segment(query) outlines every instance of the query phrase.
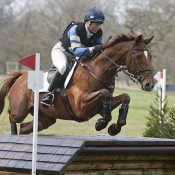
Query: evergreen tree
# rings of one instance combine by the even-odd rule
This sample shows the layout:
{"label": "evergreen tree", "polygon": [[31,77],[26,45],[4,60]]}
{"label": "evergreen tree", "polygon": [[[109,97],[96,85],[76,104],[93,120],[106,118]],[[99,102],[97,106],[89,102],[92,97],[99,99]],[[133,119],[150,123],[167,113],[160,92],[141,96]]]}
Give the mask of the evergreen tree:
{"label": "evergreen tree", "polygon": [[167,138],[171,139],[175,139],[175,108],[172,107],[170,110],[170,112],[168,116],[165,121],[166,123],[164,130],[164,137]]}
{"label": "evergreen tree", "polygon": [[[153,105],[152,103],[150,106],[149,112],[149,116],[145,118],[147,118],[146,128],[144,133],[143,136],[145,137],[164,138],[174,139],[175,137],[175,109],[173,108],[169,109],[167,105],[167,98],[166,96],[165,101],[161,101],[159,102],[159,98],[158,94],[155,100]],[[162,104],[163,102],[165,103],[163,107],[162,109]],[[159,105],[160,103],[161,105],[161,107],[159,109]],[[168,114],[169,110],[171,112]]]}

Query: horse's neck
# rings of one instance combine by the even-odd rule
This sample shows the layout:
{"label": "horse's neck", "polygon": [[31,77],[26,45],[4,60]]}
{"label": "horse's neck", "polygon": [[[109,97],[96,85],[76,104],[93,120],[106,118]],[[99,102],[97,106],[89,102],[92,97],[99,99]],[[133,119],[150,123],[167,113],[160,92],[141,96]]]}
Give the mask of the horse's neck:
{"label": "horse's neck", "polygon": [[123,42],[115,44],[113,47],[109,48],[109,49],[111,53],[111,57],[110,55],[111,60],[112,60],[118,65],[125,65],[126,63],[126,57],[131,48],[131,41],[126,41],[128,42]]}
{"label": "horse's neck", "polygon": [[[110,79],[114,77],[117,69],[116,65],[112,62],[114,62],[118,65],[126,65],[126,59],[127,55],[131,48],[131,41],[126,42],[117,43],[114,45],[109,47],[104,51],[105,55],[107,55],[107,57],[106,56],[102,55],[104,54],[100,54],[95,60],[92,65],[94,67],[90,68],[93,69],[94,74],[98,77],[102,79]],[[107,58],[108,56],[112,61],[111,61]]]}
{"label": "horse's neck", "polygon": [[[115,62],[118,65],[125,65],[126,63],[126,56],[128,53],[128,52],[131,48],[130,49],[131,44],[130,43],[132,42],[120,42],[122,43],[117,43],[114,45],[106,49],[104,52],[107,56],[108,57],[112,60],[111,62],[109,59],[108,59],[102,54],[101,53],[95,61],[95,65],[101,68],[100,70],[103,72],[106,70],[107,70],[115,66],[114,63],[112,63],[112,61]],[[97,70],[98,72],[100,71],[98,70]]]}

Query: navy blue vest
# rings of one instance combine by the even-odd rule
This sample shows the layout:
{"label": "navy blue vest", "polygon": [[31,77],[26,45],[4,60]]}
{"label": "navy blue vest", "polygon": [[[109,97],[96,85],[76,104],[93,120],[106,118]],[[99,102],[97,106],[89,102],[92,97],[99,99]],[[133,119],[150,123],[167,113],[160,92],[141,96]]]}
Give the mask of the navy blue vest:
{"label": "navy blue vest", "polygon": [[96,34],[95,32],[90,39],[87,39],[87,35],[86,31],[85,24],[84,22],[76,22],[76,23],[72,21],[67,27],[64,32],[62,38],[60,38],[61,43],[62,41],[62,45],[66,50],[66,51],[70,52],[68,48],[71,47],[70,40],[67,34],[71,27],[74,27],[72,26],[77,25],[76,32],[77,34],[80,38],[81,43],[86,47],[91,47],[102,43],[96,43],[96,39],[100,38],[102,35],[103,34],[101,29],[98,30]]}

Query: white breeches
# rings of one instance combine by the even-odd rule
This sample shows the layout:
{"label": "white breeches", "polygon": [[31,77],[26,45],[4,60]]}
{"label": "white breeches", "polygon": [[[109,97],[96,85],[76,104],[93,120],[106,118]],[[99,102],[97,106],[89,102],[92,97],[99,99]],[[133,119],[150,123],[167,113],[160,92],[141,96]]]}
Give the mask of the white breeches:
{"label": "white breeches", "polygon": [[66,70],[67,61],[67,57],[63,52],[66,50],[61,46],[61,42],[58,42],[53,48],[51,52],[51,57],[54,64],[57,68],[59,72],[59,73],[63,75]]}

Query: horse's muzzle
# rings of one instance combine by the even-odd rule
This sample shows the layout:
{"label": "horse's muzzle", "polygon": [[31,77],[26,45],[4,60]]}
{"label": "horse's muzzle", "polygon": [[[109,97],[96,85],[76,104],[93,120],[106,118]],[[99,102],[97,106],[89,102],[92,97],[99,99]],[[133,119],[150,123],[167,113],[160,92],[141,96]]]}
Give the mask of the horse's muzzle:
{"label": "horse's muzzle", "polygon": [[151,92],[154,86],[154,84],[150,83],[146,83],[143,87],[144,92],[145,91],[148,91],[149,92],[150,90]]}

